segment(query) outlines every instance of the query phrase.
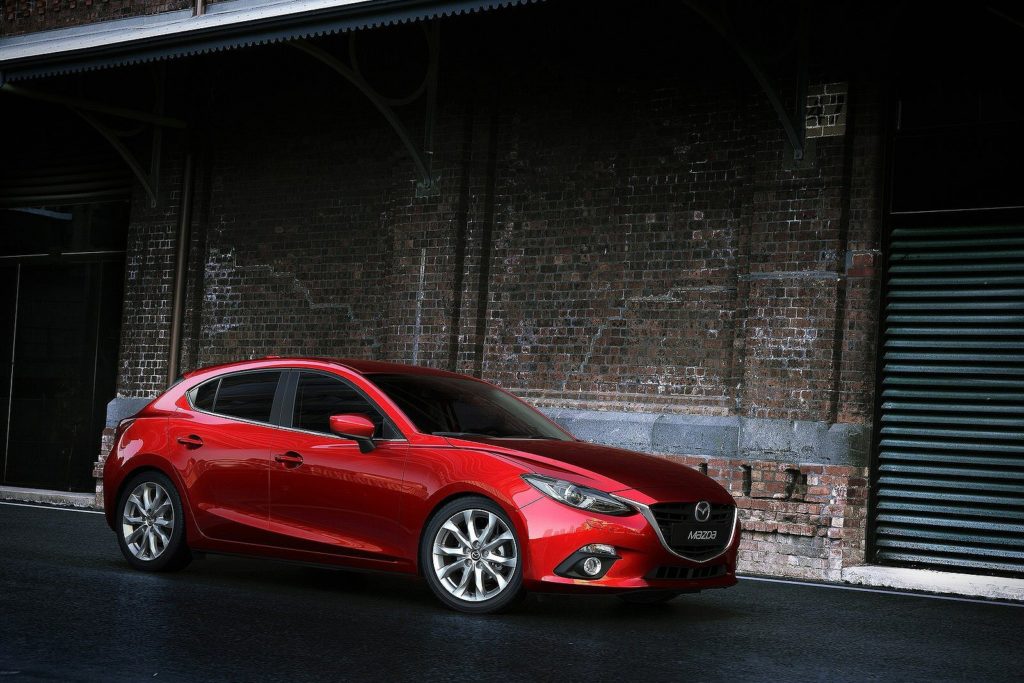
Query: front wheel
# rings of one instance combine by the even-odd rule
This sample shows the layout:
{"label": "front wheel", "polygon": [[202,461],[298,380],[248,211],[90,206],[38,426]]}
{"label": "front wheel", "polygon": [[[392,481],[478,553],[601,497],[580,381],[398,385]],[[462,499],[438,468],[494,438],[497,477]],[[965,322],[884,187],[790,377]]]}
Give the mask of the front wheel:
{"label": "front wheel", "polygon": [[493,613],[506,608],[521,594],[523,571],[521,549],[512,523],[502,509],[491,500],[475,496],[455,500],[441,508],[430,520],[423,535],[420,557],[421,566],[428,584],[440,601],[453,609],[470,613]]}
{"label": "front wheel", "polygon": [[161,473],[153,471],[145,471],[132,478],[124,488],[118,504],[118,542],[124,556],[134,568],[146,571],[172,571],[184,568],[191,560],[191,554],[185,540],[184,516],[180,498],[177,491],[169,479]]}

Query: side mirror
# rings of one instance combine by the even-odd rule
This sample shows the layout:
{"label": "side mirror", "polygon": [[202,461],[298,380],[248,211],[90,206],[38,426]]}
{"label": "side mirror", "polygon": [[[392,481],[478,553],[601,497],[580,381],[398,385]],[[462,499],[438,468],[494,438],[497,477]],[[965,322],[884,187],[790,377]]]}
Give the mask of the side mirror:
{"label": "side mirror", "polygon": [[331,431],[336,434],[345,438],[351,439],[357,442],[361,453],[368,453],[376,449],[372,438],[376,428],[373,422],[362,414],[340,414],[330,416],[329,421]]}

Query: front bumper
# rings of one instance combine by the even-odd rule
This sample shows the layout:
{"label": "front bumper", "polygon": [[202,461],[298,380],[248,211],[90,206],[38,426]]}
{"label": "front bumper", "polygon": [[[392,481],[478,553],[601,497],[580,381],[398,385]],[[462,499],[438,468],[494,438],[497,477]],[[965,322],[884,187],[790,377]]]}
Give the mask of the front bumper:
{"label": "front bumper", "polygon": [[[689,560],[675,554],[665,546],[656,527],[641,513],[620,517],[590,513],[575,509],[544,496],[518,510],[526,532],[524,585],[528,590],[570,592],[617,592],[647,589],[689,591],[727,587],[736,584],[736,560],[740,538],[737,518],[729,544],[722,554],[704,561]],[[607,544],[615,547],[618,558],[601,578],[590,580],[559,575],[555,570],[572,554],[587,544]],[[624,499],[632,499],[629,491],[621,493]]]}

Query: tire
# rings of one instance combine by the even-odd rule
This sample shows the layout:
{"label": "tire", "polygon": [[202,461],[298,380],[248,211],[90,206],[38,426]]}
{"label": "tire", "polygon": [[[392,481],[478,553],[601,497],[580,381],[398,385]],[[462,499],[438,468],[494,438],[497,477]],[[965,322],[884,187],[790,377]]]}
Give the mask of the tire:
{"label": "tire", "polygon": [[160,472],[144,471],[132,477],[124,487],[116,508],[117,514],[115,531],[120,549],[131,566],[142,571],[166,572],[179,570],[188,565],[192,558],[185,539],[185,521],[180,496],[170,479]]}
{"label": "tire", "polygon": [[617,594],[618,598],[626,603],[640,605],[647,605],[664,604],[678,597],[680,593],[671,591],[655,590],[650,590],[646,591],[641,591]]}
{"label": "tire", "polygon": [[457,499],[443,506],[428,522],[421,541],[420,564],[424,577],[436,597],[449,608],[466,613],[483,614],[498,612],[509,607],[522,594],[523,558],[522,548],[513,525],[500,506],[487,498],[474,496]]}

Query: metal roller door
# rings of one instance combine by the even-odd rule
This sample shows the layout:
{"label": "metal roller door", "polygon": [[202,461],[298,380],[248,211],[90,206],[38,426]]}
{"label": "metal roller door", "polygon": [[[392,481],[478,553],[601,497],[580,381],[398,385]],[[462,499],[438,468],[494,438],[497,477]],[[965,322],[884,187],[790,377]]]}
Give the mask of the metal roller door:
{"label": "metal roller door", "polygon": [[1024,575],[1024,226],[984,227],[903,227],[892,230],[883,326],[884,335],[874,540],[878,561]]}

